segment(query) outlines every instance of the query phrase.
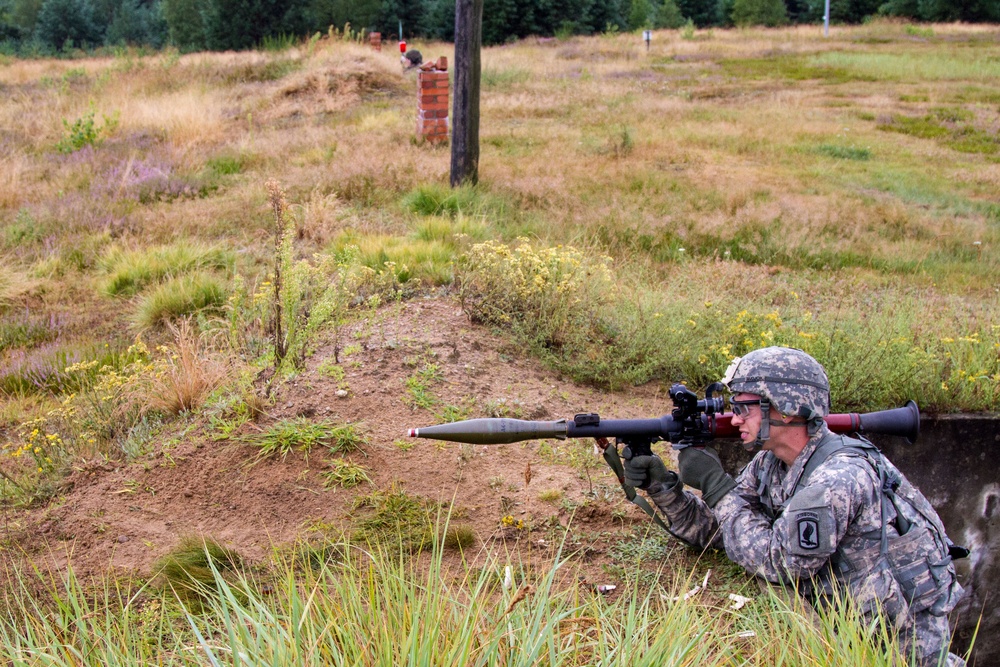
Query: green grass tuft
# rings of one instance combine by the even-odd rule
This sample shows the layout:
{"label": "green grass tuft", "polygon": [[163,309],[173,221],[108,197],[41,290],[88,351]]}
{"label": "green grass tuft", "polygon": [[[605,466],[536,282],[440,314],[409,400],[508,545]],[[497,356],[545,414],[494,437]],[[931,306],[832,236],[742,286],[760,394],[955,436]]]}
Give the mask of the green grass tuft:
{"label": "green grass tuft", "polygon": [[428,499],[410,495],[398,487],[385,491],[377,491],[371,494],[357,498],[354,504],[355,509],[367,508],[372,512],[356,522],[353,539],[364,544],[381,545],[394,550],[401,550],[411,553],[417,553],[432,546],[437,532],[435,528],[436,518],[440,512],[440,505]]}
{"label": "green grass tuft", "polygon": [[241,440],[259,447],[258,459],[277,457],[284,459],[290,452],[298,450],[308,457],[314,448],[322,446],[332,453],[345,454],[358,451],[367,443],[367,439],[356,424],[341,424],[328,421],[312,421],[306,418],[299,417],[278,421],[260,435],[244,436]]}
{"label": "green grass tuft", "polygon": [[246,165],[247,160],[241,155],[220,155],[207,160],[205,165],[207,170],[216,176],[224,176],[242,173]]}
{"label": "green grass tuft", "polygon": [[100,267],[107,275],[102,286],[102,292],[107,296],[134,295],[150,285],[198,269],[232,272],[235,257],[232,252],[217,246],[208,246],[197,244],[179,243],[168,246],[160,246],[139,250],[126,250],[114,248],[107,252],[100,262]]}
{"label": "green grass tuft", "polygon": [[482,69],[481,78],[481,84],[484,89],[506,91],[511,89],[520,84],[526,83],[531,78],[531,73],[526,69],[514,67],[506,68],[501,68],[493,66],[487,66]]}
{"label": "green grass tuft", "polygon": [[906,53],[884,53],[831,51],[807,57],[807,61],[812,67],[827,68],[842,71],[855,80],[878,81],[914,81],[923,83],[933,81],[967,81],[983,83],[996,80],[1000,75],[1000,61],[985,54],[965,54],[959,51],[913,51]]}
{"label": "green grass tuft", "polygon": [[463,524],[457,524],[455,525],[449,525],[442,538],[442,543],[444,547],[457,550],[463,550],[471,547],[477,542],[477,536],[475,531],[471,526]]}
{"label": "green grass tuft", "polygon": [[405,209],[417,214],[433,216],[455,216],[462,214],[469,216],[502,216],[511,205],[501,197],[488,193],[481,187],[465,186],[453,189],[435,183],[418,186],[402,198],[402,205]]}
{"label": "green grass tuft", "polygon": [[144,327],[155,327],[203,311],[220,311],[225,302],[227,295],[227,287],[224,280],[212,274],[197,272],[168,280],[142,296],[137,309],[135,317],[137,324]]}
{"label": "green grass tuft", "polygon": [[243,559],[237,551],[223,546],[218,542],[209,537],[188,536],[183,538],[177,545],[154,563],[153,568],[161,583],[161,588],[171,592],[184,602],[193,605],[196,610],[209,598],[217,594],[225,582],[232,586],[244,569]]}
{"label": "green grass tuft", "polygon": [[872,79],[868,76],[853,73],[847,68],[825,63],[805,56],[777,56],[768,58],[744,58],[732,60],[724,60],[719,63],[728,75],[741,79],[788,79],[794,81],[821,80],[830,84]]}
{"label": "green grass tuft", "polygon": [[330,470],[323,471],[324,484],[327,488],[337,486],[344,488],[353,488],[363,483],[372,484],[372,480],[363,466],[354,463],[341,458],[336,458],[329,461]]}
{"label": "green grass tuft", "polygon": [[871,150],[867,148],[829,144],[822,144],[817,147],[817,152],[828,157],[839,159],[861,161],[868,161],[871,157]]}

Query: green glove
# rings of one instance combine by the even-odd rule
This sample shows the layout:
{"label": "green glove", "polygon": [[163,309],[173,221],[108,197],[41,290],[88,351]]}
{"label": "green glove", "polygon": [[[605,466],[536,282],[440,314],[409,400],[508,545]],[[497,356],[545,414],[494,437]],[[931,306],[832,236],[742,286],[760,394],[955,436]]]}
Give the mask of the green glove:
{"label": "green glove", "polygon": [[702,491],[702,499],[712,508],[737,485],[734,479],[724,471],[717,452],[710,448],[685,447],[678,455],[680,480],[685,484]]}
{"label": "green glove", "polygon": [[652,486],[661,484],[671,487],[678,481],[677,473],[667,470],[661,458],[655,455],[647,455],[633,456],[630,448],[626,446],[622,451],[625,481],[628,485],[642,489],[648,489]]}

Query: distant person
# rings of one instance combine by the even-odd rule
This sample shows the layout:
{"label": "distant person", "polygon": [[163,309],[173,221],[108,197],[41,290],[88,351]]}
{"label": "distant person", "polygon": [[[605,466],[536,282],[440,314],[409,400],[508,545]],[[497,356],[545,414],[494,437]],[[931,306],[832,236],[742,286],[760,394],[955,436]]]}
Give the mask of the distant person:
{"label": "distant person", "polygon": [[[960,666],[966,662],[948,651],[951,635],[948,616],[964,593],[956,578],[952,555],[963,558],[968,552],[951,544],[935,510],[921,493],[869,442],[831,433],[824,420],[830,410],[830,388],[824,368],[804,351],[770,346],[734,360],[722,382],[732,393],[732,425],[738,427],[744,448],[758,453],[735,480],[724,471],[715,450],[689,447],[679,452],[679,474],[667,470],[659,456],[633,456],[625,449],[625,482],[643,490],[669,520],[671,533],[696,547],[724,547],[728,557],[751,573],[774,583],[793,586],[815,605],[839,590],[846,592],[865,615],[883,614],[888,627],[897,629],[901,653],[919,667]],[[700,498],[683,489],[684,483],[703,492]]]}
{"label": "distant person", "polygon": [[405,69],[412,69],[421,65],[423,61],[422,54],[417,50],[411,49],[406,51],[404,55],[402,55],[400,60]]}

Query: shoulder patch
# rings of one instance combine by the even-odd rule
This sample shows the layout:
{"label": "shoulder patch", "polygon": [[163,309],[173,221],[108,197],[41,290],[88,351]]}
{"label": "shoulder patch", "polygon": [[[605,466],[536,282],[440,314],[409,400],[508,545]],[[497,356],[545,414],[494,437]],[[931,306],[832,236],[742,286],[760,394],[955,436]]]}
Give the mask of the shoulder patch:
{"label": "shoulder patch", "polygon": [[792,554],[804,556],[825,556],[830,554],[836,549],[835,538],[836,525],[831,502],[831,495],[828,488],[820,486],[812,486],[798,492],[790,499],[784,514],[788,529],[788,548]]}

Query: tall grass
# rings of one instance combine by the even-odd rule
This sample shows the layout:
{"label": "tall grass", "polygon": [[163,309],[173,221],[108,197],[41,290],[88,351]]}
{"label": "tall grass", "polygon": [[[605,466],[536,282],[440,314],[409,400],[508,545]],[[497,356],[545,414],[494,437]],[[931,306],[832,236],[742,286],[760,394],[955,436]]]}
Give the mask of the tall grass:
{"label": "tall grass", "polygon": [[817,616],[778,596],[761,593],[739,611],[728,610],[727,590],[716,588],[685,600],[690,581],[681,577],[666,588],[630,588],[608,600],[584,586],[563,585],[572,578],[573,565],[562,560],[538,569],[487,557],[476,567],[447,567],[439,549],[420,565],[387,552],[371,551],[361,545],[314,545],[315,558],[288,557],[254,576],[233,564],[233,555],[224,548],[203,546],[203,554],[175,568],[178,581],[192,582],[192,567],[198,572],[197,599],[174,597],[179,587],[133,588],[107,581],[95,589],[78,580],[70,570],[63,578],[11,571],[0,635],[10,665],[223,665],[501,665],[508,667],[535,665],[703,665],[762,664],[784,666],[901,664],[885,627],[865,623],[851,607],[833,606]]}
{"label": "tall grass", "polygon": [[994,58],[956,53],[911,53],[903,54],[881,53],[855,53],[829,52],[810,57],[807,62],[818,66],[839,68],[881,81],[950,81],[961,80],[977,82],[995,81],[1000,75],[1000,64]]}

